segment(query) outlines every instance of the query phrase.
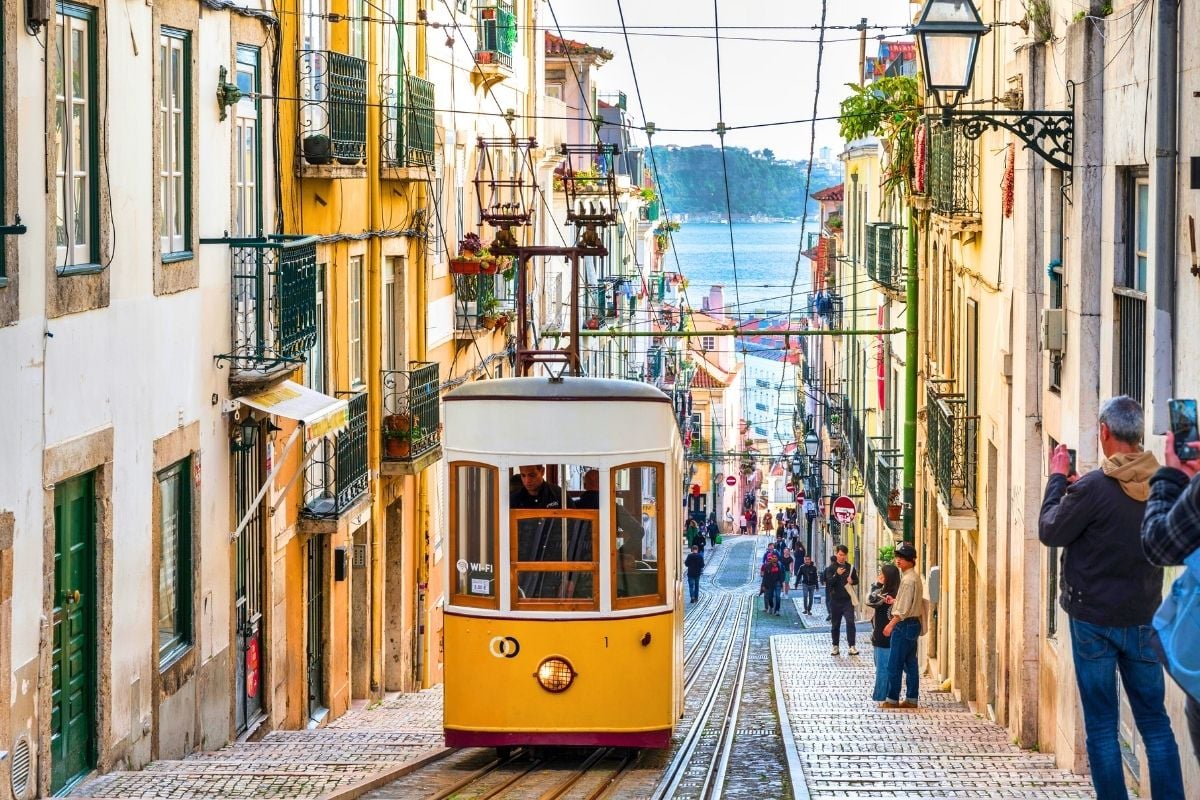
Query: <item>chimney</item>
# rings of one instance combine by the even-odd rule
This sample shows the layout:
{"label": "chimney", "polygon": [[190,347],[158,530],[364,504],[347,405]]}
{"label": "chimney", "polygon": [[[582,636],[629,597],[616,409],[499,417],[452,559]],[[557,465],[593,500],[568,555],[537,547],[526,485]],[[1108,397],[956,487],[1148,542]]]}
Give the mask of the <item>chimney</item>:
{"label": "chimney", "polygon": [[715,284],[711,286],[706,303],[708,309],[719,313],[723,313],[725,304],[723,294],[723,286],[719,284]]}

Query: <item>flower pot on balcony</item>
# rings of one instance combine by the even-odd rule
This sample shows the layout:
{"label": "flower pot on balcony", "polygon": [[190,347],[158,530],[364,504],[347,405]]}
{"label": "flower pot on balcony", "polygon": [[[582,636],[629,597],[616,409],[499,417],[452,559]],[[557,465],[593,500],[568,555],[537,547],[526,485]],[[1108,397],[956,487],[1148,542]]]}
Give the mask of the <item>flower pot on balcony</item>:
{"label": "flower pot on balcony", "polygon": [[484,259],[479,262],[479,274],[494,275],[500,271],[500,263],[495,259]]}
{"label": "flower pot on balcony", "polygon": [[902,521],[903,511],[903,506],[898,504],[894,505],[889,505],[887,509],[887,516],[889,521],[894,522]]}
{"label": "flower pot on balcony", "polygon": [[449,270],[451,274],[468,275],[476,275],[481,273],[481,266],[483,262],[475,259],[461,258],[451,258],[449,262]]}
{"label": "flower pot on balcony", "polygon": [[325,134],[315,133],[303,137],[302,150],[305,161],[313,165],[327,165],[333,163],[331,138]]}
{"label": "flower pot on balcony", "polygon": [[410,457],[411,452],[411,442],[408,438],[390,437],[386,437],[384,444],[384,451],[385,457],[401,459]]}

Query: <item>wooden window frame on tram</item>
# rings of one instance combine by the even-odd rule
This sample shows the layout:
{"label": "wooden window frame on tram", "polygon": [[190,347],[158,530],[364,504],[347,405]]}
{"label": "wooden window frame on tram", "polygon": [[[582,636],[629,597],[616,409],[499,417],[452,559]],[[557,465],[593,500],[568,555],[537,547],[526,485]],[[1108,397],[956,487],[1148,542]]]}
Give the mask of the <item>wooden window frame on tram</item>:
{"label": "wooden window frame on tram", "polygon": [[[663,605],[666,601],[666,572],[664,554],[663,483],[664,464],[654,461],[640,461],[612,466],[609,470],[609,510],[610,528],[609,532],[611,594],[613,610],[635,609]],[[656,481],[655,490],[656,520],[657,588],[657,594],[620,598],[617,583],[619,565],[616,542],[618,537],[617,522],[617,498],[616,477],[620,470],[650,468],[655,469]],[[641,511],[639,507],[636,514],[640,522]]]}
{"label": "wooden window frame on tram", "polygon": [[[543,509],[514,509],[509,511],[510,603],[513,611],[595,611],[600,609],[599,558],[599,510],[587,509]],[[593,561],[587,562],[560,561],[552,562],[518,562],[518,546],[517,523],[524,519],[548,519],[578,519],[591,521]],[[518,586],[517,572],[591,572],[593,584],[593,595],[591,599],[570,600],[563,598],[553,600],[543,599],[521,598]]]}
{"label": "wooden window frame on tram", "polygon": [[450,562],[452,569],[459,559],[459,536],[458,503],[459,482],[456,470],[461,467],[485,468],[492,480],[492,489],[495,500],[492,504],[492,557],[497,562],[494,566],[494,575],[493,596],[488,598],[458,593],[456,589],[457,585],[455,576],[451,575],[449,589],[452,605],[495,610],[500,608],[499,557],[500,519],[500,488],[499,484],[500,470],[497,466],[481,462],[469,461],[456,461],[449,464],[450,484],[449,498],[450,502],[449,522],[450,526]]}

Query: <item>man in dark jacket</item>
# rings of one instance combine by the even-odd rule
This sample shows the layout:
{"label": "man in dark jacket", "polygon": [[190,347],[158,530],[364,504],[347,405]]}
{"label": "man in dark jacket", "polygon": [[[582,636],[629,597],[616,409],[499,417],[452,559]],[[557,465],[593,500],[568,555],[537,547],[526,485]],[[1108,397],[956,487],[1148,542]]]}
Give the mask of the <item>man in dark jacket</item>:
{"label": "man in dark jacket", "polygon": [[811,558],[806,556],[803,562],[797,569],[797,585],[803,587],[804,614],[810,615],[814,597],[818,582],[818,570]]}
{"label": "man in dark jacket", "polygon": [[826,600],[832,624],[832,655],[836,656],[840,654],[839,646],[841,622],[844,618],[846,625],[846,637],[850,655],[859,655],[856,646],[856,631],[855,608],[850,596],[850,587],[856,585],[858,581],[857,573],[853,565],[848,562],[848,549],[846,545],[838,545],[835,550],[834,560],[826,570],[824,576],[826,588]]}
{"label": "man in dark jacket", "polygon": [[767,614],[779,615],[781,606],[780,593],[782,584],[786,579],[786,573],[781,564],[779,557],[773,552],[769,552],[766,559],[759,569],[762,579],[761,586],[764,597],[764,606]]}
{"label": "man in dark jacket", "polygon": [[1124,395],[1103,402],[1099,416],[1100,446],[1105,457],[1099,468],[1081,477],[1070,475],[1070,451],[1061,443],[1054,451],[1039,522],[1039,538],[1044,545],[1063,548],[1060,604],[1070,618],[1073,660],[1084,718],[1088,756],[1097,798],[1127,798],[1118,732],[1119,706],[1116,679],[1118,670],[1142,738],[1149,767],[1151,793],[1156,800],[1184,798],[1178,750],[1164,704],[1164,674],[1152,645],[1151,621],[1162,597],[1163,572],[1143,557],[1139,533],[1149,491],[1149,480],[1158,466],[1152,454],[1142,451],[1143,416],[1140,404]]}
{"label": "man in dark jacket", "polygon": [[696,603],[698,600],[699,588],[699,582],[702,575],[705,564],[703,556],[699,551],[699,547],[693,544],[690,549],[690,553],[686,557],[684,563],[686,567],[690,598],[691,603]]}
{"label": "man in dark jacket", "polygon": [[[1175,454],[1173,433],[1166,435],[1165,466],[1159,469],[1150,480],[1150,494],[1141,528],[1142,545],[1146,556],[1152,563],[1164,566],[1180,565],[1200,547],[1200,477],[1200,460],[1182,461]],[[1200,699],[1188,694],[1186,704],[1186,713],[1194,754],[1200,761]],[[1200,448],[1200,442],[1191,442],[1191,446]]]}

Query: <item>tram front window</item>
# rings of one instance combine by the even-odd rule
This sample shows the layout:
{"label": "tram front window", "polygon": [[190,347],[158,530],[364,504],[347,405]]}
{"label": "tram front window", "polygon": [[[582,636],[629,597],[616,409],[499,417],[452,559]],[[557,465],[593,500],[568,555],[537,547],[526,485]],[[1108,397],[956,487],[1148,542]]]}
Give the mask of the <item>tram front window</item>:
{"label": "tram front window", "polygon": [[452,577],[452,592],[457,602],[478,606],[495,607],[498,598],[496,569],[497,509],[499,500],[497,490],[498,469],[483,465],[454,463],[451,469],[451,493],[452,561],[455,567]]}
{"label": "tram front window", "polygon": [[661,465],[650,465],[632,465],[612,470],[613,502],[613,535],[615,598],[615,607],[638,607],[659,602],[663,592],[659,556],[662,533],[661,499]]}
{"label": "tram front window", "polygon": [[597,599],[596,582],[596,513],[582,510],[559,511],[514,511],[512,529],[515,533],[513,559],[517,590],[517,601],[554,601],[568,604],[593,606]]}

